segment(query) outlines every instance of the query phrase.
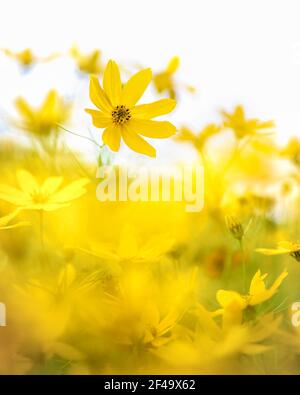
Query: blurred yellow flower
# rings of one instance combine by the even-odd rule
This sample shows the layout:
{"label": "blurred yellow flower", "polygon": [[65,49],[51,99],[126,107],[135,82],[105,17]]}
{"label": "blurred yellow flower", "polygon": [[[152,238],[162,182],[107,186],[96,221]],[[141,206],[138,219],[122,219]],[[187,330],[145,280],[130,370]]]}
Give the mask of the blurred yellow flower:
{"label": "blurred yellow flower", "polygon": [[262,317],[258,323],[245,323],[241,325],[232,327],[229,331],[224,331],[215,321],[212,317],[210,312],[205,309],[202,305],[198,305],[196,311],[197,321],[195,331],[182,329],[181,336],[153,351],[153,353],[174,368],[181,368],[180,372],[188,367],[188,371],[211,374],[226,373],[237,374],[240,364],[232,364],[232,357],[237,356],[240,362],[240,355],[247,355],[251,356],[264,353],[272,348],[264,342],[275,333],[278,328],[280,321],[280,317],[274,318],[273,314],[268,314]]}
{"label": "blurred yellow flower", "polygon": [[98,308],[95,312],[96,316],[93,319],[96,325],[94,331],[99,332],[101,328],[113,336],[114,340],[119,343],[125,345],[142,345],[153,348],[158,348],[172,340],[171,332],[187,310],[186,303],[190,298],[195,286],[195,281],[196,271],[194,270],[184,273],[180,273],[176,276],[172,276],[172,283],[164,282],[158,283],[150,272],[141,267],[136,270],[128,270],[124,272],[119,281],[119,286],[117,295],[107,294],[106,298],[101,306],[101,316]]}
{"label": "blurred yellow flower", "polygon": [[283,149],[279,151],[281,155],[290,159],[296,164],[299,165],[300,163],[300,140],[296,137],[292,137],[287,144]]}
{"label": "blurred yellow flower", "polygon": [[228,328],[232,326],[242,324],[243,311],[249,306],[254,306],[264,302],[272,297],[277,291],[279,287],[288,274],[288,272],[284,271],[279,275],[270,288],[267,289],[264,281],[268,274],[267,273],[262,275],[260,270],[258,270],[253,277],[250,286],[248,295],[241,295],[235,291],[219,290],[216,295],[217,300],[221,307],[223,308],[213,313],[214,316],[222,315],[223,319],[223,327]]}
{"label": "blurred yellow flower", "polygon": [[203,128],[200,132],[196,134],[192,132],[189,128],[183,126],[180,130],[180,134],[179,132],[176,136],[176,140],[179,141],[184,142],[188,142],[192,143],[197,150],[202,151],[203,147],[208,140],[215,135],[220,132],[221,128],[217,125],[213,124],[209,124]]}
{"label": "blurred yellow flower", "polygon": [[23,285],[16,285],[16,296],[18,296],[18,302],[22,311],[22,315],[25,322],[30,323],[30,334],[38,344],[42,346],[44,352],[51,351],[59,337],[63,335],[70,320],[70,317],[79,306],[80,303],[84,301],[85,296],[96,286],[95,282],[89,278],[81,278],[73,265],[68,264],[57,273],[44,275],[37,279],[32,277]]}
{"label": "blurred yellow flower", "polygon": [[35,63],[37,59],[31,50],[32,49],[27,48],[19,52],[14,52],[8,49],[4,49],[3,52],[8,56],[16,60],[23,66],[30,66],[34,63]]}
{"label": "blurred yellow flower", "polygon": [[76,62],[77,67],[81,72],[89,74],[98,74],[103,71],[103,68],[101,60],[101,51],[97,49],[92,51],[89,53],[83,53],[79,51],[78,47],[75,45],[71,48],[70,53],[72,57],[73,57]]}
{"label": "blurred yellow flower", "polygon": [[287,241],[281,241],[280,243],[279,241],[277,248],[275,249],[262,248],[258,248],[254,251],[270,256],[275,255],[289,254],[292,257],[298,261],[300,261],[300,243],[296,243]]}
{"label": "blurred yellow flower", "polygon": [[66,103],[63,98],[61,98],[55,90],[51,90],[48,94],[39,108],[35,108],[29,105],[25,99],[21,97],[17,98],[15,104],[18,111],[21,117],[21,124],[16,124],[21,128],[39,137],[48,137],[53,132],[57,132],[59,127],[58,124],[67,121],[70,115],[70,104]]}
{"label": "blurred yellow flower", "polygon": [[264,281],[268,274],[266,273],[262,275],[259,269],[254,276],[252,280],[250,285],[248,299],[247,298],[248,305],[253,306],[262,303],[267,300],[271,298],[277,291],[279,287],[283,281],[288,275],[288,271],[283,271],[277,278],[271,286],[271,287],[267,289]]}
{"label": "blurred yellow flower", "polygon": [[244,137],[258,134],[261,130],[274,128],[274,121],[267,121],[263,122],[258,119],[252,118],[254,119],[246,119],[243,107],[239,105],[237,106],[232,114],[228,113],[229,112],[222,111],[224,122],[223,124],[225,128],[228,128],[233,130],[237,138],[240,139]]}
{"label": "blurred yellow flower", "polygon": [[30,48],[25,48],[25,49],[18,52],[15,52],[9,49],[2,49],[3,52],[9,57],[15,60],[22,66],[25,68],[27,68],[33,65],[39,61],[44,62],[46,62],[54,59],[60,55],[57,53],[44,57],[37,57]]}
{"label": "blurred yellow flower", "polygon": [[173,76],[177,70],[180,64],[180,60],[178,56],[173,56],[175,57],[171,58],[165,70],[162,71],[154,75],[154,83],[158,93],[168,92],[170,98],[175,99],[176,95],[174,82],[173,80]]}
{"label": "blurred yellow flower", "polygon": [[172,249],[174,242],[174,240],[166,235],[159,235],[151,237],[146,242],[141,242],[137,236],[135,229],[129,225],[124,225],[121,231],[119,241],[116,249],[112,246],[98,243],[91,244],[92,250],[81,249],[82,251],[103,259],[113,261],[120,263],[139,262],[146,262],[158,260],[162,256]]}
{"label": "blurred yellow flower", "polygon": [[70,202],[82,196],[87,190],[83,187],[90,181],[84,178],[79,179],[60,189],[63,178],[61,177],[49,177],[41,184],[39,184],[35,177],[26,170],[21,169],[17,171],[17,179],[20,189],[15,188],[4,184],[0,184],[0,199],[6,201],[23,209],[32,210],[38,210],[51,211],[68,206]]}
{"label": "blurred yellow flower", "polygon": [[155,121],[150,119],[171,112],[176,104],[174,100],[168,99],[164,99],[148,104],[136,105],[153,77],[150,69],[144,69],[137,73],[128,80],[126,84],[122,86],[118,64],[111,60],[108,63],[104,72],[103,81],[103,90],[101,87],[98,80],[95,76],[91,76],[90,83],[90,99],[99,110],[85,109],[92,117],[94,126],[105,129],[102,136],[103,142],[108,145],[112,151],[118,151],[120,147],[121,137],[129,148],[135,151],[153,157],[157,156],[154,148],[139,135],[151,138],[166,138],[172,136],[176,131],[176,127],[169,122],[163,121]]}

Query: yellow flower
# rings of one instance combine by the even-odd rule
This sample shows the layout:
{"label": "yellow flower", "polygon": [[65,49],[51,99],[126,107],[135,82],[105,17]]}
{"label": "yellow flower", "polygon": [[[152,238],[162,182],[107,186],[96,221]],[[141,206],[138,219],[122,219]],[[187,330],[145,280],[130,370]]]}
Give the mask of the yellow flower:
{"label": "yellow flower", "polygon": [[82,196],[87,191],[84,187],[89,181],[84,178],[75,181],[60,189],[63,178],[61,177],[49,177],[41,184],[39,184],[33,175],[27,171],[22,169],[17,171],[17,178],[20,189],[15,188],[4,184],[0,184],[0,199],[1,199],[17,206],[22,209],[51,211],[68,206],[70,202]]}
{"label": "yellow flower", "polygon": [[186,127],[182,127],[177,137],[176,135],[176,140],[184,142],[188,142],[192,143],[197,150],[201,151],[207,140],[217,134],[221,129],[220,127],[214,124],[208,124],[207,126],[202,129],[199,133],[195,134],[188,128]]}
{"label": "yellow flower", "polygon": [[247,302],[245,297],[234,291],[218,290],[216,297],[218,302],[222,308],[222,309],[216,311],[213,316],[222,315],[223,319],[223,328],[229,328],[233,326],[241,324],[243,311],[247,306]]}
{"label": "yellow flower", "polygon": [[173,76],[177,70],[179,66],[180,62],[180,60],[178,56],[174,56],[176,57],[171,58],[165,70],[156,74],[154,77],[154,83],[158,93],[168,92],[169,96],[169,97],[174,99],[176,96],[175,87],[173,79]]}
{"label": "yellow flower", "polygon": [[296,137],[292,137],[294,138],[291,138],[285,148],[283,148],[280,152],[280,153],[282,156],[290,158],[295,164],[299,165],[300,163],[300,140]]}
{"label": "yellow flower", "polygon": [[154,261],[158,259],[169,251],[170,251],[175,241],[169,237],[161,235],[152,237],[143,243],[139,241],[134,228],[129,225],[124,225],[121,231],[120,238],[117,247],[115,248],[111,246],[98,243],[92,246],[92,250],[80,249],[83,251],[102,259],[120,263],[127,263],[131,262],[134,263]]}
{"label": "yellow flower", "polygon": [[224,111],[222,113],[224,120],[224,127],[229,128],[233,130],[237,138],[241,139],[246,136],[252,135],[256,135],[260,130],[273,128],[274,126],[273,121],[262,122],[259,120],[254,118],[252,119],[246,119],[245,116],[244,110],[242,106],[237,106],[232,114]]}
{"label": "yellow flower", "polygon": [[105,298],[100,308],[101,312],[99,316],[99,308],[95,309],[93,321],[95,325],[94,331],[98,334],[101,329],[113,336],[114,340],[118,343],[126,345],[142,345],[153,348],[158,348],[172,340],[172,331],[176,325],[181,319],[185,313],[188,307],[188,303],[195,286],[194,282],[196,274],[195,270],[184,273],[177,273],[176,276],[171,276],[173,281],[159,283],[155,281],[151,273],[142,268],[138,270],[127,270],[120,279],[116,294],[106,293]]}
{"label": "yellow flower", "polygon": [[6,55],[15,60],[22,66],[25,68],[29,68],[29,67],[34,65],[35,64],[39,61],[46,62],[54,59],[60,55],[56,53],[42,58],[35,56],[31,49],[29,48],[25,48],[25,49],[18,52],[11,51],[10,49],[2,49],[2,50]]}
{"label": "yellow flower", "polygon": [[5,216],[1,217],[0,218],[0,230],[11,229],[19,227],[28,225],[28,222],[18,222],[14,224],[10,224],[10,223],[18,214],[20,210],[18,209],[13,212]]}
{"label": "yellow flower", "polygon": [[[189,366],[189,371],[206,374],[231,373],[236,374],[238,369],[237,365],[232,364],[233,358],[242,355],[247,355],[251,356],[263,353],[269,351],[271,347],[264,342],[273,335],[278,329],[280,321],[280,317],[274,318],[273,314],[268,314],[264,316],[256,323],[247,323],[233,327],[228,331],[224,331],[215,321],[212,317],[210,312],[205,309],[202,305],[198,305],[195,312],[197,319],[196,327],[194,331],[189,331],[182,328],[181,335],[174,338],[172,342],[168,342],[160,348],[152,352],[171,366],[178,368],[180,373]],[[237,358],[239,362],[238,366],[240,366],[240,358]]]}
{"label": "yellow flower", "polygon": [[222,308],[214,312],[213,316],[223,315],[223,328],[229,328],[242,323],[243,311],[249,306],[254,306],[270,299],[277,291],[279,287],[288,274],[288,272],[284,271],[279,275],[270,288],[267,289],[264,281],[268,274],[264,274],[262,275],[260,270],[258,270],[253,277],[250,286],[248,295],[241,295],[237,292],[233,291],[221,290],[218,291],[216,297],[218,302]]}
{"label": "yellow flower", "polygon": [[20,127],[29,132],[40,137],[48,137],[53,132],[58,132],[58,124],[66,121],[70,114],[70,105],[61,98],[55,90],[50,90],[41,106],[38,108],[31,107],[24,98],[20,97],[15,100],[16,107],[22,119]]}
{"label": "yellow flower", "polygon": [[260,270],[258,270],[251,281],[248,298],[248,305],[253,306],[262,303],[267,300],[271,298],[277,291],[283,280],[287,277],[288,273],[287,271],[283,271],[277,278],[268,290],[266,287],[264,281],[268,274],[261,274]]}
{"label": "yellow flower", "polygon": [[103,81],[103,90],[95,76],[91,76],[90,83],[90,99],[99,110],[86,109],[86,110],[92,117],[94,126],[105,129],[102,136],[103,142],[109,146],[112,151],[118,151],[120,147],[121,137],[132,150],[153,157],[157,156],[154,148],[139,135],[151,138],[166,138],[172,136],[176,131],[176,127],[169,122],[163,121],[153,121],[152,118],[171,112],[175,106],[175,101],[170,99],[163,99],[150,104],[136,105],[153,77],[150,69],[145,69],[137,73],[133,76],[122,86],[118,65],[113,61],[109,61],[104,72]]}
{"label": "yellow flower", "polygon": [[103,69],[101,61],[101,51],[97,49],[89,53],[85,54],[79,51],[78,47],[77,46],[73,46],[70,51],[71,55],[74,59],[79,70],[84,73],[91,74],[99,74]]}
{"label": "yellow flower", "polygon": [[35,63],[37,60],[37,59],[29,48],[27,48],[19,52],[14,52],[8,49],[3,49],[3,52],[8,56],[16,60],[23,66],[28,67]]}
{"label": "yellow flower", "polygon": [[80,310],[82,303],[87,302],[88,295],[97,284],[91,276],[80,277],[73,265],[68,264],[57,273],[48,273],[41,277],[29,279],[25,284],[15,286],[16,293],[15,297],[18,301],[19,307],[25,323],[30,324],[30,333],[36,344],[42,346],[43,351],[51,351],[56,342],[64,333],[70,321],[71,315]]}
{"label": "yellow flower", "polygon": [[254,251],[270,256],[275,255],[289,254],[292,257],[298,261],[300,261],[300,243],[296,243],[287,241],[281,241],[280,243],[279,241],[277,248],[275,249],[262,248],[258,248]]}

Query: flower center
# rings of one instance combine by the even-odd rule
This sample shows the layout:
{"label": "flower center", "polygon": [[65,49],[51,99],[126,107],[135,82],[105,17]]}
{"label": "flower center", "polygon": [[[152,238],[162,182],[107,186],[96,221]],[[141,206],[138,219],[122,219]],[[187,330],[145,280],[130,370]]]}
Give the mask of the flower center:
{"label": "flower center", "polygon": [[130,110],[123,105],[117,105],[112,112],[112,114],[113,122],[117,124],[123,124],[128,121],[131,117],[131,115]]}
{"label": "flower center", "polygon": [[291,252],[290,251],[290,256],[297,260],[299,263],[300,261],[300,250],[296,250]]}
{"label": "flower center", "polygon": [[37,191],[36,191],[31,194],[32,199],[35,204],[42,204],[46,202],[48,198],[46,195],[41,192]]}

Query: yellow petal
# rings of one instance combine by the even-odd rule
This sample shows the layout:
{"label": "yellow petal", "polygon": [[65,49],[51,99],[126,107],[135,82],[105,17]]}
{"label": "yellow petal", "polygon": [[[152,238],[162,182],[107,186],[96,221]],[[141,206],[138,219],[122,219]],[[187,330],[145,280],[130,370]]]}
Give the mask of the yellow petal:
{"label": "yellow petal", "polygon": [[166,138],[174,135],[176,131],[176,127],[169,122],[163,121],[159,122],[159,121],[148,120],[136,119],[131,119],[128,125],[135,133],[140,134],[146,137],[153,138]]}
{"label": "yellow petal", "polygon": [[50,90],[52,91],[49,91],[42,105],[42,109],[46,114],[51,113],[55,110],[58,99],[58,95],[56,91],[54,90]]}
{"label": "yellow petal", "polygon": [[162,99],[155,102],[147,104],[139,105],[133,108],[132,111],[132,115],[136,118],[146,119],[150,119],[156,117],[169,113],[174,109],[176,105],[176,101],[171,99]]}
{"label": "yellow petal", "polygon": [[63,177],[50,177],[46,179],[42,185],[41,190],[43,194],[50,195],[57,191],[57,190],[61,184],[63,179],[61,178]]}
{"label": "yellow petal", "polygon": [[26,209],[33,210],[40,210],[49,211],[47,212],[55,211],[64,207],[67,207],[71,204],[69,203],[50,203],[46,202],[48,203],[38,205],[34,205],[26,207]]}
{"label": "yellow petal", "polygon": [[273,255],[278,255],[283,254],[290,253],[290,250],[289,250],[285,248],[270,249],[264,248],[257,248],[259,249],[255,249],[255,251],[263,254],[264,255],[272,256]]}
{"label": "yellow petal", "polygon": [[0,228],[1,228],[5,226],[13,219],[14,219],[19,212],[19,210],[15,210],[15,211],[5,216],[0,218]]}
{"label": "yellow petal", "polygon": [[300,250],[300,243],[295,243],[287,241],[282,241],[278,243],[278,248],[283,249],[285,249],[289,251],[290,252],[292,252]]}
{"label": "yellow petal", "polygon": [[108,117],[108,114],[106,113],[95,110],[89,109],[85,109],[86,112],[92,116],[93,125],[98,128],[104,128],[110,125],[111,123],[111,117]]}
{"label": "yellow petal", "polygon": [[109,113],[111,113],[113,107],[103,89],[102,89],[96,76],[91,76],[90,79],[90,98],[94,105],[104,112]]}
{"label": "yellow petal", "polygon": [[110,60],[107,65],[104,72],[103,79],[103,87],[105,92],[113,105],[114,106],[120,104],[121,91],[122,87],[118,65],[112,60]]}
{"label": "yellow petal", "polygon": [[121,232],[120,238],[120,242],[118,248],[118,253],[119,257],[126,259],[133,258],[137,256],[138,252],[138,247],[137,240],[134,228],[129,225],[124,225]]}
{"label": "yellow petal", "polygon": [[266,289],[264,281],[263,281],[266,276],[261,276],[261,274],[260,270],[258,270],[253,277],[251,282],[249,291],[250,295],[253,295],[261,293],[265,291]]}
{"label": "yellow petal", "polygon": [[167,68],[167,72],[171,74],[175,73],[179,66],[180,62],[180,58],[178,56],[174,56],[169,62]]}
{"label": "yellow petal", "polygon": [[289,272],[285,271],[283,272],[282,272],[274,282],[270,289],[271,291],[276,290],[277,290],[283,281],[288,275],[288,273]]}
{"label": "yellow petal", "polygon": [[29,222],[23,221],[12,225],[8,225],[6,226],[0,227],[0,230],[6,230],[13,229],[21,227],[28,226],[30,225]]}
{"label": "yellow petal", "polygon": [[152,78],[152,73],[151,69],[144,69],[132,76],[127,82],[123,88],[121,99],[121,103],[129,107],[131,107],[135,105],[141,97],[149,84]]}
{"label": "yellow petal", "polygon": [[116,152],[120,149],[121,133],[120,127],[112,126],[110,126],[105,129],[102,135],[102,139],[104,144],[106,144],[112,151]]}
{"label": "yellow petal", "polygon": [[175,310],[170,312],[159,322],[159,324],[157,327],[158,336],[162,336],[166,333],[172,329],[179,320],[182,314],[178,311]]}
{"label": "yellow petal", "polygon": [[234,291],[219,290],[216,296],[217,300],[222,307],[226,310],[226,309],[234,311],[236,310],[243,309],[245,308],[247,304],[245,299],[238,293]]}
{"label": "yellow petal", "polygon": [[156,150],[148,143],[137,134],[128,127],[123,126],[122,131],[122,136],[126,145],[134,151],[151,157],[155,157],[156,155]]}
{"label": "yellow petal", "polygon": [[34,176],[30,173],[27,171],[22,169],[17,171],[17,177],[18,183],[21,189],[26,193],[31,194],[31,193],[36,191],[39,190],[39,185],[36,180]]}
{"label": "yellow petal", "polygon": [[32,120],[34,116],[32,109],[26,101],[26,100],[20,97],[21,98],[17,98],[15,102],[16,107],[20,114],[25,118],[29,120]]}
{"label": "yellow petal", "polygon": [[[252,292],[250,292],[250,296],[249,305],[253,306],[264,302],[272,297],[277,291],[282,282],[288,274],[285,270],[278,277],[273,284],[269,289],[265,289],[265,288],[264,284],[263,286],[258,283],[258,286],[256,283],[256,288],[252,287]],[[262,280],[266,277],[262,276],[260,280],[256,280],[257,282]]]}
{"label": "yellow petal", "polygon": [[10,203],[18,206],[22,206],[30,203],[31,201],[30,197],[22,191],[4,184],[0,184],[0,200],[3,200]]}
{"label": "yellow petal", "polygon": [[65,203],[78,198],[85,194],[86,190],[84,187],[88,182],[89,184],[89,180],[85,178],[83,178],[73,182],[53,195],[49,201],[49,203],[56,204]]}

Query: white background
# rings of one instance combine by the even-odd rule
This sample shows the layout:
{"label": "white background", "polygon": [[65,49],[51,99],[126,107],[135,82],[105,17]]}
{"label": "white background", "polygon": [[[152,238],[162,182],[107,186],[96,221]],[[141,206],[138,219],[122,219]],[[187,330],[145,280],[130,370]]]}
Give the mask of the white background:
{"label": "white background", "polygon": [[[218,111],[223,108],[231,111],[236,103],[243,103],[249,115],[276,120],[280,140],[285,140],[290,134],[300,134],[300,0],[294,0],[120,0],[86,0],[82,1],[52,0],[48,1],[34,0],[1,0],[0,25],[0,46],[18,50],[28,46],[41,56],[56,51],[66,52],[75,41],[84,51],[98,47],[103,51],[105,60],[112,58],[130,65],[139,64],[158,70],[165,66],[171,56],[178,54],[182,60],[178,80],[197,86],[197,95],[182,95],[179,107],[173,118],[177,125],[186,124],[198,129],[206,123],[219,119]],[[0,113],[10,113],[12,100],[19,94],[23,94],[34,102],[38,102],[49,88],[56,87],[63,93],[78,92],[82,95],[86,92],[84,81],[78,83],[72,62],[66,59],[38,66],[28,75],[21,75],[19,70],[4,55],[0,55]],[[171,147],[162,141],[154,144],[164,152]],[[84,118],[88,124],[90,119]]]}

